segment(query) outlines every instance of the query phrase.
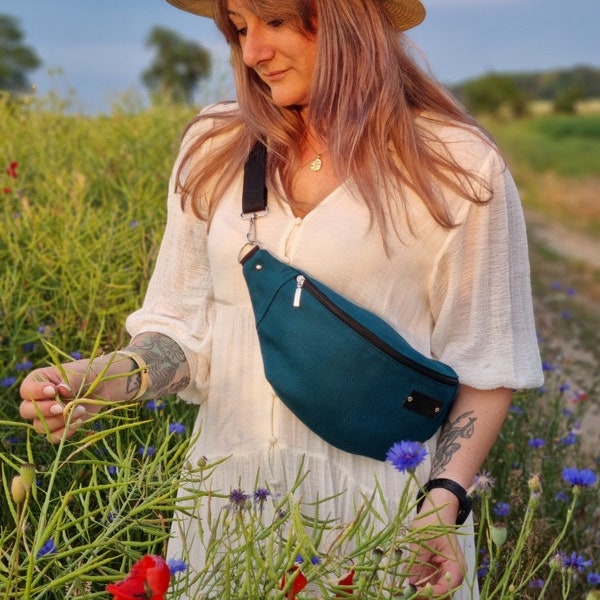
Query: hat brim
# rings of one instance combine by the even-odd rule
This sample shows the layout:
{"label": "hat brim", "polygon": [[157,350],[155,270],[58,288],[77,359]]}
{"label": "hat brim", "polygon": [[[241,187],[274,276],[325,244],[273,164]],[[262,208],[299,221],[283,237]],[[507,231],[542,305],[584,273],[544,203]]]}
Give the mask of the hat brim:
{"label": "hat brim", "polygon": [[[410,29],[418,25],[424,20],[426,13],[425,9],[420,0],[383,0],[384,6],[394,25],[398,30],[403,31]],[[214,18],[214,0],[166,0],[171,4],[180,9],[203,17]]]}

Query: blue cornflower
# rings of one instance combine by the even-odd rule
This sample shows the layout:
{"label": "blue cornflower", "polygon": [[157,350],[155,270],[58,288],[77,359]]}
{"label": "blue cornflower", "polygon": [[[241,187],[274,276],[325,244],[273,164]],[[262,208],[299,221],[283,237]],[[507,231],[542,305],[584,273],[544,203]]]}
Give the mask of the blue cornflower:
{"label": "blue cornflower", "polygon": [[534,589],[541,589],[543,588],[545,583],[543,579],[539,578],[535,579],[534,579],[529,582],[528,587]]}
{"label": "blue cornflower", "polygon": [[229,505],[232,510],[239,511],[243,510],[246,506],[249,497],[242,489],[236,488],[230,492],[229,499]]}
{"label": "blue cornflower", "polygon": [[478,578],[485,578],[489,574],[490,566],[490,560],[488,556],[484,556],[480,561],[477,570],[477,574]]}
{"label": "blue cornflower", "polygon": [[169,433],[172,434],[184,434],[186,429],[184,425],[180,423],[176,422],[178,423],[171,423],[169,427]]}
{"label": "blue cornflower", "polygon": [[0,385],[3,387],[7,388],[11,387],[15,385],[17,381],[17,377],[13,376],[7,376],[9,377],[5,377],[0,380]]}
{"label": "blue cornflower", "polygon": [[540,438],[534,438],[530,440],[529,441],[529,446],[533,448],[541,448],[545,446],[546,445],[546,441],[544,439]]}
{"label": "blue cornflower", "polygon": [[79,360],[83,358],[83,354],[79,351],[74,351],[69,355],[75,360]]}
{"label": "blue cornflower", "polygon": [[563,469],[562,474],[563,480],[573,486],[590,487],[595,483],[597,478],[595,473],[589,469],[585,469],[579,470],[573,467],[567,467]]}
{"label": "blue cornflower", "polygon": [[403,472],[409,471],[413,472],[420,463],[421,465],[427,454],[427,449],[422,443],[411,441],[402,441],[394,444],[388,451],[386,457],[398,471]]}
{"label": "blue cornflower", "polygon": [[151,400],[146,403],[145,406],[148,410],[159,411],[164,409],[165,408],[165,404],[164,400],[160,399],[156,399],[158,400]]}
{"label": "blue cornflower", "polygon": [[154,456],[156,452],[155,448],[152,446],[143,446],[138,449],[138,455],[142,456],[143,457],[147,457]]}
{"label": "blue cornflower", "polygon": [[117,474],[118,470],[118,468],[114,465],[110,465],[108,468],[108,473],[113,476]]}
{"label": "blue cornflower", "polygon": [[188,567],[187,563],[183,560],[179,559],[171,559],[167,561],[167,565],[169,569],[171,575],[175,575],[177,573],[186,571]]}
{"label": "blue cornflower", "polygon": [[509,503],[503,502],[499,502],[494,506],[493,510],[494,514],[495,514],[500,517],[507,517],[510,513],[511,508]]}
{"label": "blue cornflower", "polygon": [[592,565],[592,560],[586,560],[575,552],[572,552],[570,555],[562,554],[560,556],[561,563],[564,569],[575,571],[582,572],[588,567]]}
{"label": "blue cornflower", "polygon": [[562,445],[569,446],[574,445],[577,441],[577,436],[572,432],[570,432],[559,440]]}
{"label": "blue cornflower", "polygon": [[514,414],[523,414],[524,412],[522,407],[514,405],[511,405],[509,409],[510,412]]}
{"label": "blue cornflower", "polygon": [[587,576],[587,583],[594,586],[600,585],[600,573],[590,572]]}
{"label": "blue cornflower", "polygon": [[24,360],[16,364],[15,369],[19,372],[28,371],[32,369],[33,363],[28,360]]}
{"label": "blue cornflower", "polygon": [[22,349],[24,353],[30,353],[34,351],[36,347],[36,346],[35,342],[27,342],[22,344]]}
{"label": "blue cornflower", "polygon": [[562,383],[559,389],[560,393],[563,393],[569,390],[570,389],[570,385],[567,383]]}
{"label": "blue cornflower", "polygon": [[566,492],[562,491],[558,491],[555,496],[555,500],[562,502],[569,503],[570,499],[569,495]]}
{"label": "blue cornflower", "polygon": [[557,370],[557,367],[553,364],[547,361],[543,361],[542,363],[542,367],[543,371],[549,372],[553,372]]}
{"label": "blue cornflower", "polygon": [[311,564],[316,566],[320,564],[321,562],[321,558],[317,556],[313,556],[312,558],[311,556]]}
{"label": "blue cornflower", "polygon": [[259,504],[261,506],[263,505],[271,494],[269,490],[265,488],[257,488],[253,494],[255,503]]}
{"label": "blue cornflower", "polygon": [[39,559],[47,555],[52,554],[56,552],[56,546],[54,540],[47,540],[43,545],[37,554],[37,558]]}
{"label": "blue cornflower", "polygon": [[135,220],[131,220],[129,224],[130,227],[133,228],[137,227],[139,223],[139,221]]}

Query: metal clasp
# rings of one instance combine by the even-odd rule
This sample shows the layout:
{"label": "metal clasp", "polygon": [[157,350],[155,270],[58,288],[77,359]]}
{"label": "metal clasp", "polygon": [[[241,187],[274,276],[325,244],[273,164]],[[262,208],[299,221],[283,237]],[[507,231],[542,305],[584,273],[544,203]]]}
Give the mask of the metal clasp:
{"label": "metal clasp", "polygon": [[239,217],[250,222],[246,236],[246,242],[240,250],[237,261],[242,262],[244,257],[251,248],[258,245],[257,235],[256,220],[267,215],[269,211],[268,207],[261,211],[249,213],[241,213]]}

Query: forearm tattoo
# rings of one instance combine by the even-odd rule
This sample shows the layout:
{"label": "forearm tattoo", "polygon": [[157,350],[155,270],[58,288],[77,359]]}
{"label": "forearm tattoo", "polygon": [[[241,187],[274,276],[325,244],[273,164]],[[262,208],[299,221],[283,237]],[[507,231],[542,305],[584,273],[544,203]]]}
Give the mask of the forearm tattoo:
{"label": "forearm tattoo", "polygon": [[440,476],[445,470],[454,455],[461,447],[462,441],[471,438],[474,433],[474,425],[477,420],[473,415],[473,410],[460,415],[453,421],[449,419],[442,428],[439,438],[436,453],[433,460],[430,478],[433,479]]}
{"label": "forearm tattoo", "polygon": [[[135,337],[128,346],[127,349],[140,355],[147,364],[150,381],[148,389],[143,395],[142,399],[158,399],[186,388],[190,380],[189,369],[184,353],[177,343],[166,335],[155,333],[147,333]],[[139,390],[141,379],[140,373],[134,373],[128,378],[127,385],[128,392]]]}

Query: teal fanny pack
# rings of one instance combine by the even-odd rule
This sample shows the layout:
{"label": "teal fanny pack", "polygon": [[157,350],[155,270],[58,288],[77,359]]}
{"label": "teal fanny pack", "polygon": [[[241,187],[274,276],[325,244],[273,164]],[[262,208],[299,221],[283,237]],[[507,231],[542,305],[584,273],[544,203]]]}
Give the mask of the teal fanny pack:
{"label": "teal fanny pack", "polygon": [[[424,441],[432,437],[447,417],[458,390],[458,377],[452,368],[441,362],[428,358],[416,350],[383,319],[353,303],[308,274],[280,261],[249,239],[253,247],[240,260],[252,302],[266,377],[278,396],[302,422],[324,440],[341,450],[385,461],[387,452],[394,443],[403,440]],[[251,219],[266,212],[266,194],[264,188],[264,150],[255,148],[246,166],[243,215]]]}

